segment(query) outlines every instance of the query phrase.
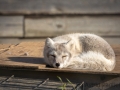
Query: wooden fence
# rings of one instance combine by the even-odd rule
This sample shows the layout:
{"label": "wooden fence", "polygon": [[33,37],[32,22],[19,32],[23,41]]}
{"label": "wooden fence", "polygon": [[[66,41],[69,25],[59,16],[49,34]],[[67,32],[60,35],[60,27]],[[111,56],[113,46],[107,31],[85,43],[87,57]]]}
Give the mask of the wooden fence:
{"label": "wooden fence", "polygon": [[103,0],[105,1],[97,0],[0,0],[0,43],[5,40],[9,41],[11,39],[20,39],[18,38],[26,39],[31,38],[29,39],[38,38],[36,39],[42,38],[51,37],[67,33],[74,33],[78,32],[83,33],[93,33],[102,36],[109,42],[113,44],[119,44],[120,42],[120,0]]}

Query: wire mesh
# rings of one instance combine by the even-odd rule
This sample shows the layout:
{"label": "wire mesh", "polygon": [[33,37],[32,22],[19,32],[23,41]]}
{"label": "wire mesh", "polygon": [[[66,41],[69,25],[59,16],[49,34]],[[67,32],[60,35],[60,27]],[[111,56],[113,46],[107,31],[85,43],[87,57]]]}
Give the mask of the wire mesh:
{"label": "wire mesh", "polygon": [[[44,79],[38,79],[26,78],[14,77],[14,75],[13,75],[9,77],[0,76],[0,90],[62,90],[58,88],[63,84],[59,81],[55,81],[48,79],[50,78]],[[73,85],[74,85],[76,90],[83,90],[83,83],[84,85],[83,81],[81,84],[77,84],[73,83]],[[67,89],[65,90],[74,90],[73,86],[72,85],[68,84],[67,84],[65,88]]]}

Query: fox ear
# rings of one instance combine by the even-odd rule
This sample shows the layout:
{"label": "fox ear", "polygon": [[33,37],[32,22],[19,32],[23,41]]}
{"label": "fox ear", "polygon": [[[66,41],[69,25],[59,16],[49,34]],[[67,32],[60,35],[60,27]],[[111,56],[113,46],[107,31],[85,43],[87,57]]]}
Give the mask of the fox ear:
{"label": "fox ear", "polygon": [[70,40],[66,43],[64,44],[68,47],[66,48],[73,49],[74,49],[74,41],[72,40]]}
{"label": "fox ear", "polygon": [[50,38],[47,38],[45,43],[47,47],[52,47],[54,45],[54,41]]}

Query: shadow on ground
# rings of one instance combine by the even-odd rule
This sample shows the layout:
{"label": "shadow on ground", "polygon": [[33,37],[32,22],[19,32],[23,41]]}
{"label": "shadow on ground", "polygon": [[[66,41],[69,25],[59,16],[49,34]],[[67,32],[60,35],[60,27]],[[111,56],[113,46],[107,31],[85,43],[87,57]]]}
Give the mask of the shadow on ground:
{"label": "shadow on ground", "polygon": [[46,64],[44,62],[44,58],[40,57],[41,58],[33,57],[7,57],[12,61],[17,62],[21,62],[35,64]]}

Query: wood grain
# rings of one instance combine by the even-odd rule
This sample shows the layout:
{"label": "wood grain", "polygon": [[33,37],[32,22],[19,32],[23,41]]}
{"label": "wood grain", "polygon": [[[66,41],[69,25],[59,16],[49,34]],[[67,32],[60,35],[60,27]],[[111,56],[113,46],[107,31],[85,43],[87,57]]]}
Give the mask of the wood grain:
{"label": "wood grain", "polygon": [[[37,41],[42,42],[40,41],[45,41],[45,40],[47,37],[43,38],[20,38],[22,39],[18,38],[0,38],[0,44],[15,44],[23,42],[39,42]],[[116,45],[120,44],[120,37],[103,37],[108,43],[112,45]]]}
{"label": "wood grain", "polygon": [[82,16],[72,17],[68,17],[60,16],[62,17],[57,16],[55,17],[50,17],[28,18],[25,19],[25,36],[28,37],[46,37],[55,36],[67,33],[74,33],[78,32],[83,33],[94,33],[98,35],[105,36],[120,36],[120,17],[118,16],[102,16],[104,17],[98,16],[93,16],[95,17],[89,16]]}
{"label": "wood grain", "polygon": [[[30,84],[32,85],[32,89],[36,89],[37,86],[37,89],[45,90],[52,89],[57,85],[59,85],[59,83],[57,82],[53,82],[54,81],[53,80],[57,81],[61,82],[60,81],[57,77],[58,75],[66,84],[66,78],[72,82],[73,84],[75,83],[79,85],[81,85],[82,81],[84,84],[84,90],[106,90],[119,90],[120,78],[120,45],[111,45],[113,48],[115,52],[116,56],[116,66],[114,70],[109,72],[103,72],[91,71],[75,69],[63,69],[53,68],[45,67],[47,66],[43,63],[41,63],[41,61],[43,62],[44,61],[42,53],[43,53],[44,42],[22,42],[22,43],[15,45],[1,45],[0,43],[0,76],[12,76],[8,78],[10,79],[0,78],[2,82],[1,81],[1,86],[12,88],[13,87],[14,89],[18,87],[22,87],[22,89],[26,89],[31,85],[27,85]],[[48,81],[46,84],[42,85],[40,85],[40,84],[46,80],[48,80],[49,77],[49,80],[52,80],[52,82]],[[17,76],[17,81],[13,76],[12,78],[13,74],[16,78]],[[24,79],[19,79],[19,77],[24,77]],[[33,82],[29,82],[32,81],[28,79],[32,78]],[[23,54],[25,53],[28,52],[28,54],[27,55]],[[37,79],[37,81],[34,81],[34,79]],[[22,81],[27,81],[23,83],[22,82]],[[44,78],[44,81],[43,80]],[[33,83],[35,84],[32,84]],[[36,84],[38,85],[35,85]],[[29,88],[30,90],[30,87]]]}
{"label": "wood grain", "polygon": [[36,1],[32,0],[0,0],[0,13],[3,14],[27,14],[25,15],[32,14],[119,14],[120,12],[120,0],[103,0],[105,1],[97,0],[91,0],[93,1],[89,0],[34,0]]}
{"label": "wood grain", "polygon": [[83,70],[75,69],[64,69],[50,68],[46,67],[45,63],[44,65],[43,52],[44,42],[40,41],[42,42],[25,42],[19,43],[21,44],[7,46],[7,47],[3,45],[0,45],[0,68],[18,69],[24,69],[22,70],[26,69],[38,71],[53,72],[58,72],[79,73],[85,73],[98,74],[115,75],[120,75],[120,45],[112,45],[113,48],[115,52],[116,56],[116,66],[114,70],[110,72],[99,72]]}
{"label": "wood grain", "polygon": [[23,16],[0,16],[0,37],[23,37]]}

